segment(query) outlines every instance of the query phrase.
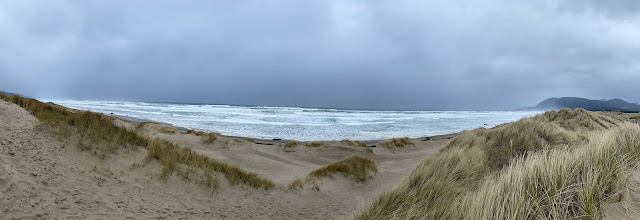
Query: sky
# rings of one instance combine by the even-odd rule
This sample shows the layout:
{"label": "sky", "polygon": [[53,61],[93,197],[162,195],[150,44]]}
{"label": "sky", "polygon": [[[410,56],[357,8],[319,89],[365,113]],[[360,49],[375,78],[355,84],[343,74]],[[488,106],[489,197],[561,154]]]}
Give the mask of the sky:
{"label": "sky", "polygon": [[252,1],[62,1],[0,0],[0,89],[38,98],[56,99],[144,101],[372,109],[469,110],[507,110],[534,105],[547,98],[569,96],[597,99],[621,98],[631,102],[640,102],[640,1],[634,0],[503,0],[363,1],[341,0],[311,1],[288,0]]}

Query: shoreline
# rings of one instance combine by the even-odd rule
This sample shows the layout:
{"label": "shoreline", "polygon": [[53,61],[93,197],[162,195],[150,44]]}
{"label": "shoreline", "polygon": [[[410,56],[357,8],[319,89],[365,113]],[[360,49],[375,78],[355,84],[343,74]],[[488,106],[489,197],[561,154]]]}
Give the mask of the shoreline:
{"label": "shoreline", "polygon": [[119,117],[138,122],[147,120],[158,122],[180,128],[215,132],[230,136],[258,138],[264,140],[280,139],[306,141],[327,141],[348,139],[372,142],[399,137],[407,137],[415,139],[441,135],[447,135],[466,130],[471,130],[481,127],[489,128],[501,124],[515,121],[538,113],[536,112],[492,111],[455,111],[385,112],[353,111],[355,110],[332,112],[316,111],[312,109],[288,109],[279,107],[253,108],[246,109],[241,106],[218,107],[212,106],[168,105],[137,103],[104,103],[96,101],[68,101],[46,100],[72,108],[98,112],[108,115],[112,113]]}
{"label": "shoreline", "polygon": [[[285,144],[291,141],[297,141],[303,143],[307,143],[315,141],[324,141],[322,142],[340,141],[345,139],[335,140],[318,140],[302,141],[293,139],[289,139],[273,138],[271,139],[246,136],[230,135],[220,134],[223,136],[232,138],[243,139],[247,139],[251,138],[257,141],[265,142],[264,144]],[[122,115],[110,113],[111,114],[100,113],[109,116],[113,116],[126,121],[134,123],[149,122],[159,123],[160,124],[177,128],[179,132],[183,134],[187,131],[191,129],[160,121],[146,120],[139,118],[126,115]],[[423,136],[416,138],[408,138],[411,140],[423,141],[434,140],[451,139],[456,136],[459,132],[444,134],[428,136]],[[356,140],[365,142],[368,145],[374,145],[382,141],[387,140],[392,138],[386,139],[375,139],[369,140],[347,139],[350,140]],[[86,111],[88,110],[83,110],[73,109],[79,111]],[[201,130],[194,129],[193,130],[199,131]],[[65,108],[71,108],[65,106]],[[394,138],[399,138],[397,137],[391,137]],[[257,143],[262,144],[264,143]]]}

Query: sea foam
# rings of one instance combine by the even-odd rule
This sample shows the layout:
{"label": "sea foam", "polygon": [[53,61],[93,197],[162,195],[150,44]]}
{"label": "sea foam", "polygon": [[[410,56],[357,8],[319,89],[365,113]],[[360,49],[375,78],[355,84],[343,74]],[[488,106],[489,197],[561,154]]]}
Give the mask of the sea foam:
{"label": "sea foam", "polygon": [[269,139],[274,138],[301,140],[339,140],[343,139],[366,140],[377,140],[395,137],[420,137],[453,133],[480,127],[490,127],[503,123],[515,121],[522,118],[534,115],[541,112],[521,111],[378,111],[356,110],[326,109],[291,107],[217,105],[201,104],[181,104],[136,102],[95,101],[55,100],[44,100],[72,108],[136,118],[142,120],[156,121],[171,124],[175,126],[199,130],[220,132],[225,135],[240,136]]}

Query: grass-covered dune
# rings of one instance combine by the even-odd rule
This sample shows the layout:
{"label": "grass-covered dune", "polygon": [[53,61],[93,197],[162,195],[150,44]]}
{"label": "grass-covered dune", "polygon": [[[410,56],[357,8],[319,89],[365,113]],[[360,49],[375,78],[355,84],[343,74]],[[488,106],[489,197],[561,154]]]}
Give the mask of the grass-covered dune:
{"label": "grass-covered dune", "polygon": [[[147,149],[148,154],[144,162],[160,161],[162,165],[162,178],[166,178],[175,172],[182,175],[184,179],[193,179],[215,189],[218,187],[217,173],[222,174],[232,184],[242,183],[257,188],[271,189],[275,186],[274,182],[255,173],[246,171],[237,166],[228,164],[199,154],[187,148],[181,147],[165,140],[152,140],[140,134],[138,130],[150,122],[140,123],[137,129],[129,129],[118,126],[113,121],[117,118],[97,113],[70,109],[51,103],[44,103],[34,99],[13,95],[9,96],[0,92],[0,98],[8,102],[14,103],[28,111],[39,119],[39,127],[52,132],[60,139],[69,142],[75,142],[79,149],[91,151],[102,159],[121,148],[136,148],[141,147]],[[164,126],[159,132],[166,133],[176,133],[176,128]],[[215,140],[215,133],[210,133],[204,141]]]}
{"label": "grass-covered dune", "polygon": [[603,217],[603,204],[610,198],[618,197],[621,187],[629,173],[640,159],[640,129],[638,125],[608,116],[600,112],[591,112],[581,109],[562,109],[558,111],[551,111],[511,123],[503,124],[490,129],[481,128],[462,132],[440,151],[427,157],[400,183],[360,210],[356,215],[355,219],[568,219],[572,218],[587,219],[598,219]]}

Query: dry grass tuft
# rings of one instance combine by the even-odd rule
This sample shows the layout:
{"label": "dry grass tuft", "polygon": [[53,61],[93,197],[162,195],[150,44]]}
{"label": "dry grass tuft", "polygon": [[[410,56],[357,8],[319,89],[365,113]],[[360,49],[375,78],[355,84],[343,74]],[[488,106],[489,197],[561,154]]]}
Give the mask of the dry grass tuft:
{"label": "dry grass tuft", "polygon": [[294,140],[293,140],[289,142],[284,146],[285,149],[288,148],[294,147],[298,145],[298,142]]}
{"label": "dry grass tuft", "polygon": [[159,127],[158,132],[163,133],[171,134],[175,134],[178,130],[177,128],[169,126],[164,126],[160,128]]}
{"label": "dry grass tuft", "polygon": [[379,146],[385,147],[393,150],[397,148],[404,148],[406,145],[413,144],[408,137],[405,137],[401,138],[394,138],[386,140],[379,142]]}
{"label": "dry grass tuft", "polygon": [[305,146],[310,147],[319,147],[324,145],[325,143],[321,141],[312,141],[310,142],[305,144]]}
{"label": "dry grass tuft", "polygon": [[207,132],[205,136],[204,134],[201,140],[203,143],[210,144],[214,142],[220,134],[215,132],[209,132],[208,134]]}
{"label": "dry grass tuft", "polygon": [[254,138],[247,138],[246,141],[251,142],[255,142]]}
{"label": "dry grass tuft", "polygon": [[209,182],[211,176],[214,171],[222,173],[230,183],[235,184],[241,183],[258,188],[270,189],[274,187],[275,183],[268,179],[260,176],[255,173],[245,171],[236,166],[221,162],[197,153],[188,148],[183,148],[164,140],[155,140],[150,144],[145,161],[149,162],[156,159],[163,164],[162,177],[165,179],[175,171],[177,166],[181,165],[191,169],[198,169]]}
{"label": "dry grass tuft", "polygon": [[196,131],[192,129],[190,129],[186,131],[185,134],[195,134]]}
{"label": "dry grass tuft", "polygon": [[341,143],[342,143],[349,146],[354,146],[367,147],[367,145],[366,143],[362,141],[356,140],[343,139],[342,141],[341,139]]}
{"label": "dry grass tuft", "polygon": [[460,133],[441,151],[426,158],[398,185],[382,195],[369,206],[361,210],[356,219],[499,219],[600,218],[604,200],[612,195],[617,195],[617,188],[632,165],[640,161],[640,128],[636,125],[630,125],[596,112],[589,112],[581,109],[573,110],[564,109],[548,112],[514,122],[500,125],[490,129],[481,128]]}
{"label": "dry grass tuft", "polygon": [[302,189],[304,184],[304,180],[300,178],[298,178],[294,180],[289,184],[288,188],[291,190]]}
{"label": "dry grass tuft", "polygon": [[307,177],[308,180],[311,180],[329,176],[331,176],[335,173],[340,172],[346,177],[351,177],[357,182],[362,182],[373,177],[378,171],[378,169],[375,162],[365,157],[360,156],[356,155],[353,155],[338,161],[330,164],[324,167],[315,170],[310,173]]}
{"label": "dry grass tuft", "polygon": [[156,122],[149,121],[145,121],[140,123],[136,126],[136,129],[143,129],[146,125],[151,124],[161,125],[160,123]]}

